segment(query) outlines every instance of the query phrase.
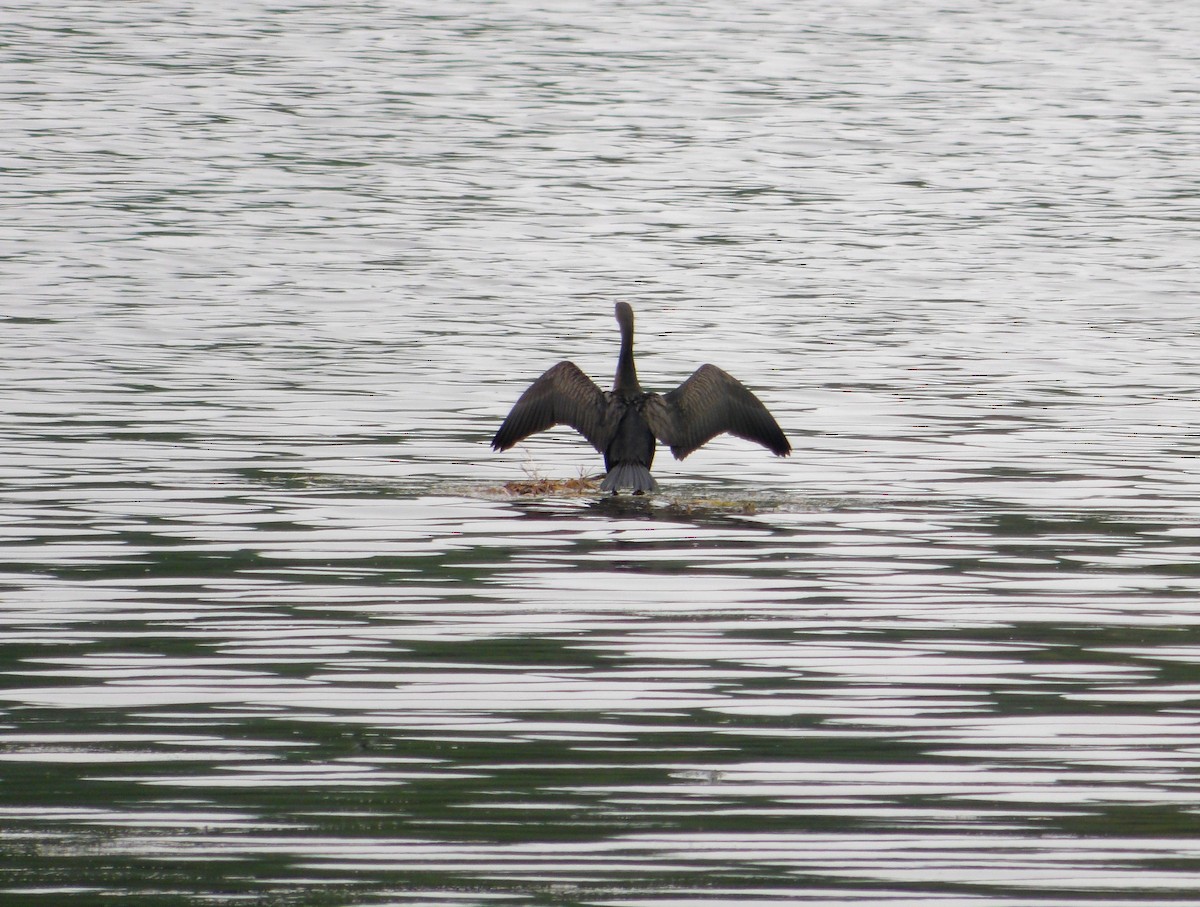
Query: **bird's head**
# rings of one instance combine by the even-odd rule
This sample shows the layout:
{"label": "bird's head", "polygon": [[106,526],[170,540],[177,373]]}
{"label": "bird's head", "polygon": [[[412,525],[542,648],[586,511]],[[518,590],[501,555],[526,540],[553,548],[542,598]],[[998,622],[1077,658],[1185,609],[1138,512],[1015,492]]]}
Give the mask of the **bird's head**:
{"label": "bird's head", "polygon": [[632,331],[634,316],[633,310],[630,304],[624,301],[616,302],[615,311],[616,318],[623,332],[628,331]]}

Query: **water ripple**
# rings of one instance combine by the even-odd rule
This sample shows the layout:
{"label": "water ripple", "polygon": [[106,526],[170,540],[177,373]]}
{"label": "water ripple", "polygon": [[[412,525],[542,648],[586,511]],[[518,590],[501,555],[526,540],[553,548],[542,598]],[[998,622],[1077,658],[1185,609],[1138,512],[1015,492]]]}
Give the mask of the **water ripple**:
{"label": "water ripple", "polygon": [[[1198,627],[1195,302],[1196,11],[1181,5],[1092,3],[1085,16],[1042,2],[917,11],[879,4],[492,4],[455,0],[436,11],[321,2],[192,6],[170,0],[152,6],[9,4],[0,26],[6,219],[1,227],[0,624],[0,896],[25,904],[98,899],[138,903],[698,903],[1193,904],[1197,886]],[[605,383],[615,362],[614,299],[638,307],[641,379],[661,391],[713,360],[761,394],[796,445],[787,461],[725,437],[681,463],[659,454],[657,499],[512,498],[499,489],[528,472],[557,478],[598,472],[600,458],[565,428],[498,455],[486,445],[504,411],[534,376],[565,357]]]}

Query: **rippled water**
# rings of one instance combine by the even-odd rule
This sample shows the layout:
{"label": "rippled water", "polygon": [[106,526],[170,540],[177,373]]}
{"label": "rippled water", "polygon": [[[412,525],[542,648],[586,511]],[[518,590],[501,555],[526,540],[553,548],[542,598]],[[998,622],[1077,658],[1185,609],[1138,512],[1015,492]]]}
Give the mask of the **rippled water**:
{"label": "rippled water", "polygon": [[[0,226],[0,672],[0,903],[156,904],[1194,904],[1200,893],[1200,504],[1196,326],[1198,13],[1186,4],[984,4],[919,10],[879,3],[441,4],[285,3],[8,4],[0,30],[4,219]],[[797,448],[788,461],[727,439],[678,464],[660,451],[655,500],[505,496],[506,480],[598,471],[600,458],[563,430],[497,455],[486,444],[515,396],[548,365],[568,356],[605,384],[616,360],[614,299],[636,305],[642,381],[666,389],[710,359],[757,389]]]}

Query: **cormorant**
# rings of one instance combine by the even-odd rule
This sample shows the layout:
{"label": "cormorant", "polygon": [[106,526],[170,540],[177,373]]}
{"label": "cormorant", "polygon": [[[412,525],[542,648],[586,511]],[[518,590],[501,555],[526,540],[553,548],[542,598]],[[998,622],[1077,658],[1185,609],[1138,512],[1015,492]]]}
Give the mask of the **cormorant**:
{"label": "cormorant", "polygon": [[668,446],[679,461],[724,431],[759,444],[779,456],[788,456],[792,447],[772,415],[751,391],[724,371],[710,364],[703,365],[678,387],[662,395],[644,392],[637,379],[633,351],[633,310],[627,302],[617,302],[615,312],[621,333],[621,346],[613,390],[605,393],[571,361],[559,362],[543,374],[522,394],[490,443],[495,451],[504,451],[529,436],[561,423],[573,427],[604,455],[607,474],[600,488],[615,493],[622,488],[631,488],[635,494],[658,490],[650,471],[657,439]]}

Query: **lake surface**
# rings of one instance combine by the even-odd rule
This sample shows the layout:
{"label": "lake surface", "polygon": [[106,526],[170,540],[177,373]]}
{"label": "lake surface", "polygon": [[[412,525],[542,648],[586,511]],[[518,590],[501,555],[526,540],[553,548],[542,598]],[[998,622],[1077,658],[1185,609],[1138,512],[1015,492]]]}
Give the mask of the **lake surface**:
{"label": "lake surface", "polygon": [[[1200,9],[1186,4],[1002,2],[916,10],[885,3],[446,3],[424,9],[380,2],[164,3],[7,4],[0,35],[3,222],[0,226],[0,900],[2,905],[702,905],[1184,905],[1200,900],[1200,346],[1196,342]],[[569,357],[606,387],[615,364],[615,300],[636,306],[641,380],[664,391],[710,360],[754,388],[794,443],[789,460],[726,437],[679,464],[659,451],[659,497],[512,497],[506,481],[597,472],[601,458],[562,428],[498,455],[487,444],[514,399],[544,368]]]}

